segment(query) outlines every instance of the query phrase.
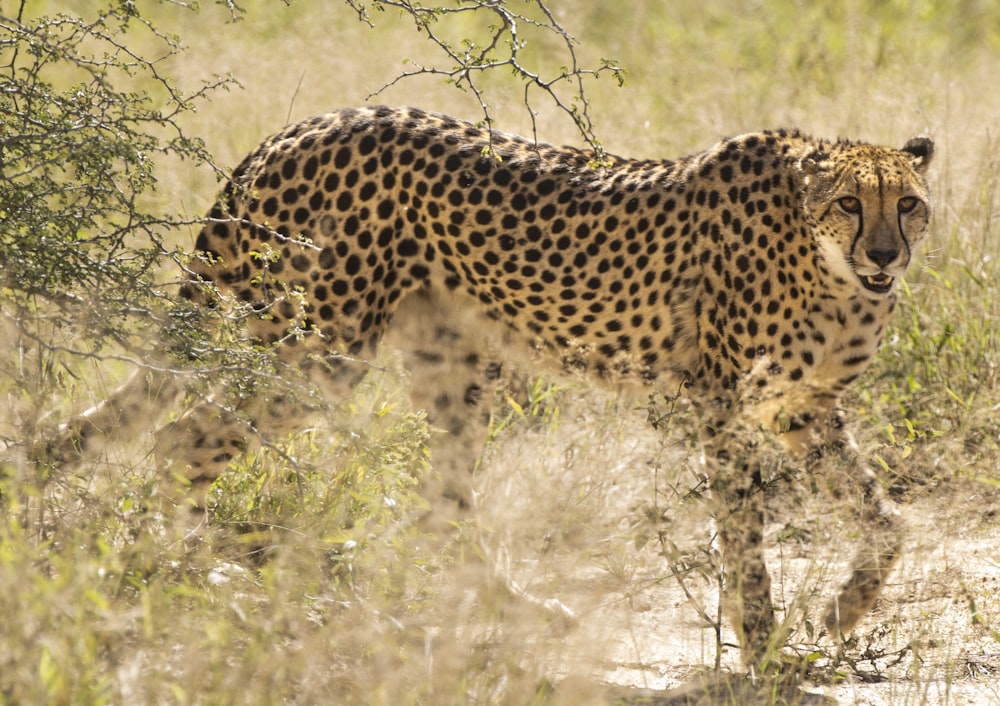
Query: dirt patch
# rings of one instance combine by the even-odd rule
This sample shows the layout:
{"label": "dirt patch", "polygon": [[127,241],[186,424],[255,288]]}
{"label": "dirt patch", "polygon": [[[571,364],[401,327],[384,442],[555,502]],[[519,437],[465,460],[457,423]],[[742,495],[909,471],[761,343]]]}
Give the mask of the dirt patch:
{"label": "dirt patch", "polygon": [[[699,468],[695,455],[673,446],[646,428],[641,413],[608,404],[602,413],[583,413],[574,424],[563,422],[556,432],[532,430],[504,440],[485,463],[480,498],[483,526],[514,577],[535,596],[560,599],[580,616],[577,623],[541,654],[555,683],[598,682],[648,695],[635,703],[675,703],[648,699],[669,689],[707,683],[717,663],[724,674],[741,675],[736,639],[726,625],[717,635],[718,584],[711,561],[713,527],[704,501],[683,497],[682,488],[697,488]],[[909,529],[904,554],[876,608],[840,648],[818,630],[820,611],[846,574],[847,562],[860,538],[846,509],[794,486],[775,497],[776,510],[767,531],[774,600],[791,630],[787,652],[812,664],[798,696],[805,703],[870,704],[1000,704],[1000,534],[995,493],[977,481],[963,481],[904,498],[899,509]],[[669,525],[673,560],[684,558],[683,586],[671,571],[662,545],[643,523],[652,506]],[[704,703],[729,703],[710,696]]]}

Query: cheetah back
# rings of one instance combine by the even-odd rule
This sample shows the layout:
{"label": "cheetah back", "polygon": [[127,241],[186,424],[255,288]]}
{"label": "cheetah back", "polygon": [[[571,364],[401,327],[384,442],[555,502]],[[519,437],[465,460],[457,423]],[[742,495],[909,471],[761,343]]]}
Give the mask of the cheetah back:
{"label": "cheetah back", "polygon": [[[269,315],[251,326],[262,340],[363,355],[373,352],[400,299],[421,286],[442,287],[503,323],[533,347],[553,353],[565,368],[609,380],[647,384],[684,379],[705,395],[731,389],[761,360],[769,362],[769,384],[804,384],[837,393],[869,365],[894,305],[894,293],[850,270],[858,258],[851,250],[864,228],[843,221],[842,191],[852,187],[866,210],[871,202],[916,197],[924,207],[900,234],[909,253],[923,235],[929,213],[922,168],[929,158],[929,142],[898,150],[813,139],[795,131],[760,132],[726,140],[707,151],[675,161],[644,161],[611,157],[608,165],[595,167],[584,151],[535,143],[415,109],[345,109],[295,124],[268,139],[238,167],[195,247],[209,256],[192,269]],[[293,323],[313,332],[302,344],[285,335]]]}

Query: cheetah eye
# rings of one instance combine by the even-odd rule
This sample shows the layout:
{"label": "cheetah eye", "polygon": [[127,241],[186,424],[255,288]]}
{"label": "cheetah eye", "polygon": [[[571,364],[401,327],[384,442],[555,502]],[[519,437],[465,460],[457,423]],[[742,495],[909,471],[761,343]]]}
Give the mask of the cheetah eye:
{"label": "cheetah eye", "polygon": [[855,197],[847,196],[838,199],[837,203],[843,211],[849,214],[855,214],[860,213],[862,209],[860,200]]}
{"label": "cheetah eye", "polygon": [[918,198],[912,197],[904,197],[899,200],[897,206],[899,212],[905,214],[914,210],[919,202]]}

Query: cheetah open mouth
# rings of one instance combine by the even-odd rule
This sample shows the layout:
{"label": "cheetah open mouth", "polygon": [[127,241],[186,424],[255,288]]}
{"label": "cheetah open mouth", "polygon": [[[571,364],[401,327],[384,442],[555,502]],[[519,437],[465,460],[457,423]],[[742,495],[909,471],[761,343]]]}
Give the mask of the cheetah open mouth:
{"label": "cheetah open mouth", "polygon": [[885,293],[890,290],[894,282],[894,277],[883,272],[873,275],[860,277],[863,286],[870,291],[878,293]]}

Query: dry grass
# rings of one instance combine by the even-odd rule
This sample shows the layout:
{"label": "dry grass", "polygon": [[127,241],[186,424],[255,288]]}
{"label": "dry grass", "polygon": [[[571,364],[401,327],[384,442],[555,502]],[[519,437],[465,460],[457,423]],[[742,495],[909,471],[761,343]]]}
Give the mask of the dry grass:
{"label": "dry grass", "polygon": [[[219,485],[214,519],[191,541],[188,526],[152,521],[143,510],[154,485],[147,439],[75,472],[39,479],[23,463],[5,465],[0,560],[0,703],[194,703],[523,704],[541,702],[553,683],[555,703],[608,703],[601,683],[660,689],[699,679],[716,658],[715,632],[697,615],[696,602],[712,613],[716,598],[709,523],[695,492],[699,472],[683,421],[654,433],[642,408],[578,387],[562,389],[516,415],[487,452],[479,478],[482,512],[475,521],[434,538],[421,525],[415,479],[430,471],[422,448],[429,430],[405,405],[405,380],[391,376],[370,380],[350,403],[346,421],[289,440],[296,469],[273,454],[246,459]],[[634,156],[674,156],[710,145],[721,135],[780,125],[898,145],[916,133],[930,132],[938,143],[934,184],[938,208],[923,265],[914,266],[898,318],[877,363],[848,400],[864,447],[884,460],[885,476],[911,527],[905,557],[882,601],[841,654],[809,632],[813,617],[842,570],[851,524],[801,479],[776,495],[769,536],[776,594],[794,628],[791,648],[814,661],[812,690],[844,704],[1000,703],[1000,532],[997,521],[1000,309],[994,257],[1000,174],[996,128],[1000,99],[992,89],[1000,17],[986,3],[848,3],[836,10],[779,0],[764,3],[616,3],[565,0],[553,10],[582,41],[583,59],[617,58],[630,72],[625,89],[603,79],[588,86],[600,137],[608,151]],[[370,31],[340,4],[279,6],[249,1],[246,21],[230,25],[216,6],[194,15],[167,4],[149,9],[164,29],[180,33],[191,49],[161,68],[192,87],[208,73],[234,73],[244,89],[218,95],[185,125],[204,139],[220,163],[233,165],[263,137],[290,120],[362,101],[400,72],[404,57],[426,64],[435,53],[406,20],[385,11]],[[64,381],[53,398],[37,399],[1,380],[0,434],[9,440],[24,434],[25,408],[80,409],[100,398],[127,371],[121,366],[55,359]],[[481,534],[492,557],[506,559],[514,576],[538,596],[557,597],[580,613],[580,624],[570,628],[495,591],[479,558]],[[211,172],[184,164],[163,164],[157,199],[195,215],[204,212],[218,187]],[[477,118],[474,97],[434,79],[414,79],[389,88],[378,100]],[[521,86],[498,74],[485,82],[497,126],[515,133],[531,131]],[[540,102],[537,123],[546,141],[580,143],[571,120]],[[29,346],[1,353],[5,370],[25,370],[40,354]],[[555,44],[532,55],[542,65],[559,66]],[[665,550],[655,538],[666,522],[678,546]],[[721,653],[723,667],[737,670],[735,649]],[[683,593],[669,564],[686,569]]]}

